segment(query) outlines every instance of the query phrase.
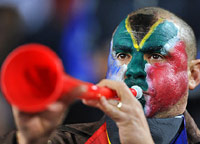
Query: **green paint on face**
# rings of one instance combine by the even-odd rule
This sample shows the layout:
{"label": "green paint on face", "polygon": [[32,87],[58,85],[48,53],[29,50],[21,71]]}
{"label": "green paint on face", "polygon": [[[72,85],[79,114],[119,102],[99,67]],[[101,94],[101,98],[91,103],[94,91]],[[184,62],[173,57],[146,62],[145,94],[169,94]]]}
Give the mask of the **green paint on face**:
{"label": "green paint on face", "polygon": [[137,85],[140,86],[145,92],[148,88],[148,84],[147,86],[146,78],[145,65],[147,62],[148,61],[144,60],[144,54],[141,52],[135,51],[134,53],[133,51],[132,57],[133,57],[129,63],[127,69],[125,83],[126,83],[128,87],[130,87],[134,85]]}
{"label": "green paint on face", "polygon": [[[119,25],[113,37],[113,51],[116,53],[130,53],[132,56],[133,57],[128,66],[126,74],[128,78],[126,80],[125,78],[125,83],[130,87],[134,85],[136,85],[140,86],[143,90],[147,90],[148,88],[148,86],[146,80],[146,72],[144,71],[146,62],[146,60],[144,60],[144,54],[141,52],[136,50],[134,46],[133,47],[133,42],[131,36],[127,30],[125,26],[125,20],[123,20]],[[132,77],[133,76],[135,77]],[[138,78],[139,77],[141,78]]]}
{"label": "green paint on face", "polygon": [[[135,51],[132,56],[133,58],[131,60],[128,65],[126,74],[125,74],[127,78],[126,78],[124,82],[126,83],[128,87],[132,87],[133,85],[137,85],[141,87],[144,91],[147,91],[148,87],[148,85],[146,79],[145,65],[147,62],[148,61],[144,60],[144,55],[143,53],[139,51]],[[146,102],[144,96],[143,97],[139,99],[139,100],[143,107],[144,107]],[[136,49],[134,48],[133,48],[134,50]]]}
{"label": "green paint on face", "polygon": [[156,28],[149,38],[147,39],[142,48],[143,49],[141,50],[146,52],[152,50],[155,52],[157,52],[155,51],[161,52],[161,49],[165,54],[167,51],[168,50],[164,49],[165,44],[173,44],[173,42],[170,43],[168,42],[174,38],[176,38],[178,31],[177,27],[171,22],[169,22],[165,20],[165,21],[156,27]]}
{"label": "green paint on face", "polygon": [[130,35],[126,29],[125,26],[125,20],[123,20],[119,25],[117,28],[113,37],[113,47],[115,48],[120,46],[131,47],[133,46],[133,43]]}

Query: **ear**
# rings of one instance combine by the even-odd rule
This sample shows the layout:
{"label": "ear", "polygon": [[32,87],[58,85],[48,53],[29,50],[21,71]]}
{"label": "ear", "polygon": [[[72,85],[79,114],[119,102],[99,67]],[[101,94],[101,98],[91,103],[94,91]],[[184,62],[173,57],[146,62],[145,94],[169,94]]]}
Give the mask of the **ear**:
{"label": "ear", "polygon": [[200,59],[195,59],[197,60],[193,60],[190,62],[189,69],[189,74],[190,72],[189,77],[189,89],[191,90],[195,88],[195,87],[199,85],[200,81]]}

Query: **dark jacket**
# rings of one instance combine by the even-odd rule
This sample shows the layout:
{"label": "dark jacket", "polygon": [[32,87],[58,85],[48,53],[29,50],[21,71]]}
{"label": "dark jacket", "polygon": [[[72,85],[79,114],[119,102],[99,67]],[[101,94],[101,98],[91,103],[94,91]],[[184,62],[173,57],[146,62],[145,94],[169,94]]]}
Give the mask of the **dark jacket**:
{"label": "dark jacket", "polygon": [[[94,133],[94,132],[98,130],[104,122],[106,122],[108,135],[112,144],[119,144],[120,142],[119,140],[118,129],[115,123],[109,118],[104,116],[100,121],[91,123],[73,124],[67,125],[63,125],[59,127],[54,131],[49,139],[48,144],[84,144]],[[187,143],[187,137],[184,125],[184,119],[182,118],[168,118],[166,119],[148,119],[148,121],[150,128],[151,133],[155,143],[160,144],[167,144],[176,143],[176,144],[181,142],[181,144]],[[0,139],[0,144],[17,144],[16,137],[16,133],[17,132],[13,131],[11,132]]]}

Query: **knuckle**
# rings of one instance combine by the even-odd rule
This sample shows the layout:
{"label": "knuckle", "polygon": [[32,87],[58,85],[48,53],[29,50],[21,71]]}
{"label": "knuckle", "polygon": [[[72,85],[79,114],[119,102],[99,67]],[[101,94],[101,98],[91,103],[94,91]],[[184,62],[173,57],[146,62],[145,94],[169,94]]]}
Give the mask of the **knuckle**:
{"label": "knuckle", "polygon": [[118,84],[121,88],[122,87],[126,86],[126,85],[123,81],[119,81]]}
{"label": "knuckle", "polygon": [[106,83],[106,79],[102,79],[97,85],[100,86],[105,84]]}
{"label": "knuckle", "polygon": [[103,79],[98,83],[104,83],[105,81],[105,79]]}
{"label": "knuckle", "polygon": [[136,108],[135,106],[135,112],[137,115],[141,115],[141,113],[143,113],[142,107],[141,106],[137,106]]}

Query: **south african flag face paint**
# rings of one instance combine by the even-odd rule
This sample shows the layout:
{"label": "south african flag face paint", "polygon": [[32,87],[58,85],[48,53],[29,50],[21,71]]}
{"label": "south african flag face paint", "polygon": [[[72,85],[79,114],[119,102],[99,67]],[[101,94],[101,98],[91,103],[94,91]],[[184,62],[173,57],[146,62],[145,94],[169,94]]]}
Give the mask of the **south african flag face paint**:
{"label": "south african flag face paint", "polygon": [[165,19],[161,19],[156,18],[152,15],[136,14],[138,15],[129,16],[120,23],[115,32],[112,39],[110,53],[109,57],[108,66],[107,78],[110,79],[123,81],[130,87],[134,85],[138,85],[143,89],[144,93],[145,102],[144,107],[145,113],[149,118],[159,112],[166,110],[179,101],[181,97],[185,95],[187,91],[188,80],[187,73],[187,56],[184,42],[180,40],[178,33],[179,33],[179,28],[172,22]]}

